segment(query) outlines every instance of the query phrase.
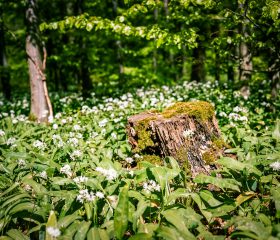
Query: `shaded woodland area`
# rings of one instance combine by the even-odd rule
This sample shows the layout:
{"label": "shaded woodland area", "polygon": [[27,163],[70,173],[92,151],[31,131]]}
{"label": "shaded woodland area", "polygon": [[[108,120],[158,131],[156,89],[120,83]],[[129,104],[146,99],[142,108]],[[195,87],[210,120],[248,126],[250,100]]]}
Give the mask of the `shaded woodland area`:
{"label": "shaded woodland area", "polygon": [[0,0],[0,240],[69,240],[111,240],[158,240],[198,239],[203,240],[246,239],[271,240],[280,239],[280,52],[280,0],[274,0],[89,0]]}
{"label": "shaded woodland area", "polygon": [[[116,0],[108,1],[88,1],[84,0],[68,1],[63,0],[53,1],[9,1],[1,0],[1,26],[0,31],[1,41],[1,89],[8,100],[14,91],[28,91],[28,67],[25,61],[29,58],[26,38],[31,35],[37,46],[37,54],[42,61],[46,53],[46,67],[45,72],[49,91],[82,91],[84,96],[88,96],[89,92],[99,85],[106,86],[107,91],[113,92],[115,87],[178,83],[183,80],[189,80],[201,82],[208,80],[225,82],[237,88],[243,88],[245,95],[250,84],[259,84],[262,79],[270,81],[272,97],[276,98],[279,81],[279,22],[278,17],[279,1],[273,1],[199,1],[182,0],[174,1],[120,1]],[[36,21],[29,21],[27,17],[30,6],[34,8]]]}

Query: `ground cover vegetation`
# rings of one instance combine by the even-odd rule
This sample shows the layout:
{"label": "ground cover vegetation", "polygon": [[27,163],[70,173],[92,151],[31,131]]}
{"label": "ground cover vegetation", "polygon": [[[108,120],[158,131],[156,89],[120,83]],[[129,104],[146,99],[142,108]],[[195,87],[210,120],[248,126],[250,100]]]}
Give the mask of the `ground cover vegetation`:
{"label": "ground cover vegetation", "polygon": [[[2,93],[0,103],[0,239],[157,239],[280,239],[280,155],[279,84],[280,80],[279,41],[279,22],[280,2],[271,0],[214,1],[210,0],[144,0],[116,0],[108,1],[66,0],[48,1],[38,0],[10,1],[0,0],[0,76]],[[201,174],[192,177],[187,163],[181,167],[173,157],[162,158],[152,155],[145,155],[131,149],[125,131],[128,117],[143,111],[161,111],[167,109],[165,114],[174,115],[180,106],[192,106],[191,101],[205,101],[210,110],[206,115],[199,115],[201,120],[215,111],[223,137],[213,142],[217,148],[226,147],[225,155],[217,159],[215,154],[204,155],[203,160],[217,166],[209,175]],[[191,131],[184,131],[183,136],[190,139],[195,133]],[[149,139],[143,131],[143,139]],[[151,143],[142,141],[145,146]]]}

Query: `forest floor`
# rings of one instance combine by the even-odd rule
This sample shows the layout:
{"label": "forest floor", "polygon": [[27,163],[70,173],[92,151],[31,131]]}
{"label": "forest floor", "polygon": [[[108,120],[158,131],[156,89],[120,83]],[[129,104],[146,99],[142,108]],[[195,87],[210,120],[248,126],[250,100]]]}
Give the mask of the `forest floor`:
{"label": "forest floor", "polygon": [[[179,85],[145,89],[141,88],[111,97],[97,97],[93,92],[92,97],[84,99],[78,94],[64,95],[50,94],[56,115],[48,124],[37,124],[28,120],[29,102],[23,95],[11,102],[0,100],[1,111],[0,116],[0,229],[1,239],[48,239],[223,239],[227,238],[272,239],[280,239],[280,139],[279,102],[271,102],[266,81],[262,86],[252,90],[249,97],[243,97],[239,91],[216,83],[202,83],[186,82]],[[162,159],[162,164],[157,164],[142,160],[143,156],[134,153],[127,141],[125,129],[128,117],[145,110],[155,109],[160,110],[177,102],[197,100],[207,101],[213,104],[224,141],[232,147],[225,151],[236,158],[222,157],[216,162],[220,167],[209,176],[200,174],[192,178],[187,170],[182,169],[174,159],[169,157]],[[213,186],[210,191],[209,184]]]}

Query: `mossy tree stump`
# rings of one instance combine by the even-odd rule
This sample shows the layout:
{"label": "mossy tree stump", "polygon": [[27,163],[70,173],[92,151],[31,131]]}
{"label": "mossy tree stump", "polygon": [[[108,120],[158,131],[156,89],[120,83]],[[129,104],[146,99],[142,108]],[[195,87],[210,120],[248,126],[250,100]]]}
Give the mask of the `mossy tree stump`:
{"label": "mossy tree stump", "polygon": [[201,101],[195,102],[179,102],[161,112],[152,111],[150,112],[145,112],[129,117],[127,126],[128,140],[132,147],[134,152],[151,155],[161,156],[159,157],[172,156],[177,160],[181,166],[188,166],[193,176],[200,172],[209,173],[211,166],[223,151],[225,145],[222,139],[215,115],[214,107],[210,103]]}

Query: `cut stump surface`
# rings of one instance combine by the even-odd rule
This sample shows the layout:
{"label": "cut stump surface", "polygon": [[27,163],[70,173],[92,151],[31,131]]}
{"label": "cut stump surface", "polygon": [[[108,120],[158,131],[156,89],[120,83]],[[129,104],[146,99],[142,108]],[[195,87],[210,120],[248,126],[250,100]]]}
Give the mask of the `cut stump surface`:
{"label": "cut stump surface", "polygon": [[207,174],[209,173],[211,166],[223,151],[225,144],[222,139],[215,115],[214,107],[210,103],[201,101],[195,102],[179,102],[161,112],[152,111],[140,113],[129,117],[127,126],[128,140],[132,147],[134,152],[162,157],[171,156],[177,160],[181,166],[188,167],[191,171],[193,175],[203,172]]}

